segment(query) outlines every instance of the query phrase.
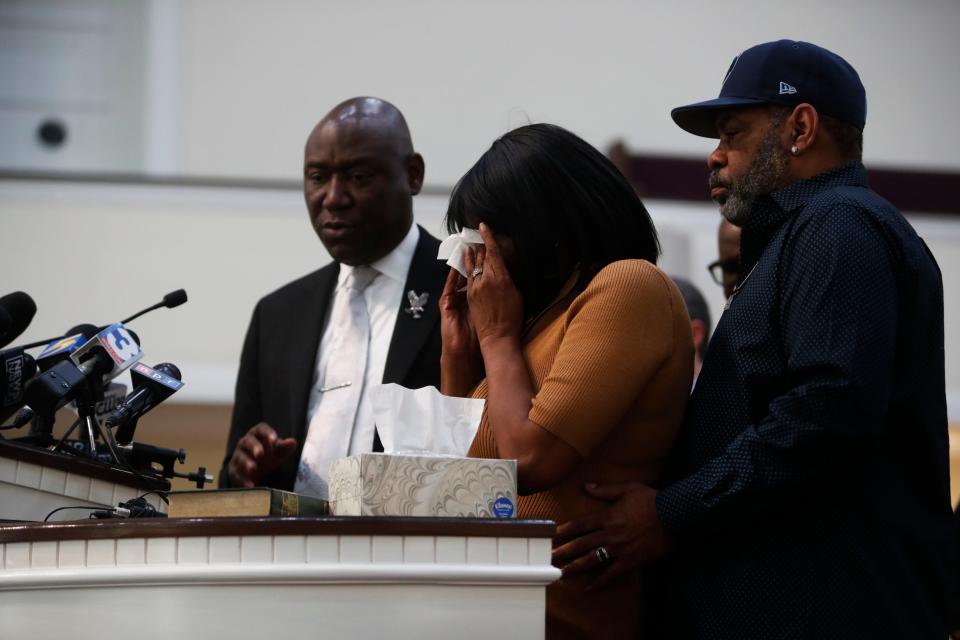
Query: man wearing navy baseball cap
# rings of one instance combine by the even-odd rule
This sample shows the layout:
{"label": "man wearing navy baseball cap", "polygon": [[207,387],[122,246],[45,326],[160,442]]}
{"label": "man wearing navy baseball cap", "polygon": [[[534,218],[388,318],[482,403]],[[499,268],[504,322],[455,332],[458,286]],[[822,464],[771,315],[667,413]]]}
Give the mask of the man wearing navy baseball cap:
{"label": "man wearing navy baseball cap", "polygon": [[586,488],[611,504],[606,511],[559,526],[555,561],[567,572],[596,571],[599,586],[632,568],[656,560],[658,602],[649,606],[657,631],[665,637],[758,638],[944,638],[948,633],[947,598],[953,564],[944,368],[942,283],[938,266],[924,242],[892,205],[869,189],[861,157],[867,99],[857,72],[840,56],[810,43],[783,40],[754,46],[732,60],[717,98],[673,109],[672,118],[684,131],[719,140],[709,159],[711,195],[725,218],[742,228],[740,277],[714,334],[661,489],[634,484]]}

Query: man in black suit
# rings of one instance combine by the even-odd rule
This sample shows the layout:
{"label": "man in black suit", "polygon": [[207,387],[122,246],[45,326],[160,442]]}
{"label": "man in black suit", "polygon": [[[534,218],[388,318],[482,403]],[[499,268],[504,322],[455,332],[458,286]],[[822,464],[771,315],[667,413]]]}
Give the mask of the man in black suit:
{"label": "man in black suit", "polygon": [[[261,485],[290,490],[301,483],[309,461],[300,459],[309,430],[353,430],[341,436],[350,442],[350,453],[382,449],[372,421],[366,389],[375,382],[396,382],[410,388],[439,384],[440,342],[437,301],[445,280],[446,265],[437,260],[438,241],[413,223],[412,198],[422,187],[425,166],[421,155],[414,152],[406,121],[393,104],[366,96],[345,101],[329,112],[311,132],[305,147],[304,194],[312,225],[334,262],[267,295],[256,306],[243,347],[236,389],[234,413],[219,486],[251,487]],[[336,337],[346,329],[331,320],[331,308],[344,291],[344,273],[373,265],[376,280],[362,292],[370,308],[369,351],[355,427],[348,420],[310,421],[326,398],[321,384],[325,363],[336,359]]]}

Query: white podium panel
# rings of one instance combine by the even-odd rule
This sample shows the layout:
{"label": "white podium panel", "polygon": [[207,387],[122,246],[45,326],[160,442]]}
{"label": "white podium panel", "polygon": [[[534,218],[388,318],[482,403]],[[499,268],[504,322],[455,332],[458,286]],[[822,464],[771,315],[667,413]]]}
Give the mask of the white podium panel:
{"label": "white podium panel", "polygon": [[[127,471],[112,468],[85,458],[52,453],[44,449],[23,445],[10,441],[0,441],[0,521],[7,520],[41,521],[59,507],[90,507],[109,508],[149,492],[145,499],[158,510],[166,512],[166,505],[152,490],[169,490],[169,482],[161,478],[139,478]],[[50,521],[76,520],[88,516],[93,509],[86,510],[69,508],[52,514]]]}
{"label": "white podium panel", "polygon": [[370,638],[399,639],[542,638],[544,631],[545,587],[560,576],[550,564],[552,522],[362,517],[358,518],[246,518],[66,523],[0,527],[0,638],[15,639],[134,637],[138,638]]}

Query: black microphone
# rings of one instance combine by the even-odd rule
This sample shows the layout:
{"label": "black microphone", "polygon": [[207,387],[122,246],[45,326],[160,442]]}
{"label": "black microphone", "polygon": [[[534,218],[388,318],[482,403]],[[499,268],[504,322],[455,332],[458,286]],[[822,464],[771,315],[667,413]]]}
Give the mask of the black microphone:
{"label": "black microphone", "polygon": [[[90,324],[80,324],[70,329],[65,333],[63,338],[55,339],[48,343],[36,358],[38,366],[41,371],[45,371],[66,359],[81,347],[91,338],[98,333],[98,328]],[[29,345],[23,348],[30,348]]]}
{"label": "black microphone", "polygon": [[29,295],[22,291],[18,291],[0,297],[0,308],[3,312],[0,316],[0,348],[6,346],[26,330],[35,315],[37,308],[35,303]]}
{"label": "black microphone", "polygon": [[138,361],[143,356],[138,342],[119,322],[99,332],[70,354],[69,358],[56,364],[31,380],[25,389],[25,402],[42,418],[42,432],[52,427],[53,413],[73,399],[99,400],[96,396],[102,392],[102,386]]}
{"label": "black microphone", "polygon": [[187,301],[187,295],[184,289],[180,289],[169,293],[164,296],[162,301],[143,310],[121,321],[122,324],[126,324],[132,320],[137,318],[150,311],[163,307],[170,308],[174,308],[181,305]]}
{"label": "black microphone", "polygon": [[33,357],[24,352],[21,347],[0,352],[0,422],[3,422],[23,405],[24,386],[37,374],[37,365]]}
{"label": "black microphone", "polygon": [[64,335],[68,337],[78,334],[82,334],[87,339],[98,333],[99,329],[95,325],[87,323],[81,323],[67,330]]}
{"label": "black microphone", "polygon": [[181,373],[177,367],[170,363],[162,363],[153,368],[138,362],[131,370],[131,378],[135,388],[115,411],[108,415],[105,421],[108,426],[119,425],[115,438],[119,444],[124,445],[132,441],[137,420],[144,414],[165,400],[182,387]]}
{"label": "black microphone", "polygon": [[[173,308],[183,304],[188,300],[185,290],[181,289],[166,294],[161,302],[151,306],[137,313],[122,321],[121,324],[126,323],[143,315],[148,312],[162,307]],[[97,327],[85,324],[79,325],[63,336],[42,340],[25,345],[21,348],[27,349],[45,345],[50,345],[56,342],[69,338],[79,328],[94,327],[94,334],[107,328],[108,325]]]}
{"label": "black microphone", "polygon": [[13,323],[13,320],[9,314],[4,308],[0,307],[0,335],[4,335]]}
{"label": "black microphone", "polygon": [[[164,477],[172,478],[176,477],[183,478],[195,483],[198,489],[202,489],[204,484],[213,482],[214,477],[206,473],[205,467],[199,467],[198,472],[186,473],[180,473],[173,470],[174,464],[178,462],[182,464],[185,460],[186,454],[183,449],[175,450],[139,443],[124,444],[118,447],[124,453],[132,467],[145,473],[154,474],[159,473]],[[162,469],[156,469],[153,464],[159,464]]]}

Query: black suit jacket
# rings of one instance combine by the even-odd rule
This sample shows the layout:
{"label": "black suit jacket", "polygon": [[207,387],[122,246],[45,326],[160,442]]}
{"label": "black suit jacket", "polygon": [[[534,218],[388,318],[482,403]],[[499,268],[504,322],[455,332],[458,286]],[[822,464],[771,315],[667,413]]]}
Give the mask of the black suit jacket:
{"label": "black suit jacket", "polygon": [[[261,299],[255,308],[243,347],[236,387],[234,409],[226,454],[219,480],[221,488],[230,486],[227,466],[238,440],[253,426],[262,421],[272,426],[280,438],[293,437],[299,441],[298,451],[277,470],[262,480],[262,485],[289,490],[293,488],[305,436],[307,405],[323,326],[339,272],[339,263],[334,262],[277,290]],[[438,301],[444,285],[447,266],[436,258],[440,242],[421,227],[419,240],[409,270],[385,366],[383,383],[400,383],[410,389],[431,385],[439,388],[440,334]],[[407,291],[430,294],[419,319],[408,313]]]}

